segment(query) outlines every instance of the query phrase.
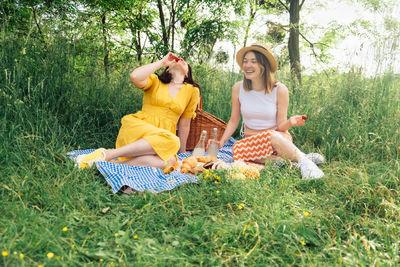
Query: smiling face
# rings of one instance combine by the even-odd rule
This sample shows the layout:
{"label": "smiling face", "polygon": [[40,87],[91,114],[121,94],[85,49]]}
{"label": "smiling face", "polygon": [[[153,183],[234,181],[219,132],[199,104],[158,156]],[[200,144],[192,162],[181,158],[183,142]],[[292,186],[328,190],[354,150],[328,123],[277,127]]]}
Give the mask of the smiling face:
{"label": "smiling face", "polygon": [[244,74],[247,80],[248,79],[253,80],[262,76],[264,69],[262,65],[257,61],[257,58],[255,53],[251,51],[249,51],[244,55],[242,67]]}

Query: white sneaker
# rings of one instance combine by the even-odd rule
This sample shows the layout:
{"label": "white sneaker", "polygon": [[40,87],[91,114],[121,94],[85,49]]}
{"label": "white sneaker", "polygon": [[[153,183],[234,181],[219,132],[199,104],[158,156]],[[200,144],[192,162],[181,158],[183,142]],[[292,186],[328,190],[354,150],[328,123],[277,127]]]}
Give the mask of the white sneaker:
{"label": "white sneaker", "polygon": [[310,154],[306,154],[306,157],[316,164],[319,165],[319,164],[323,164],[325,161],[323,155],[322,155],[318,153],[308,153]]}
{"label": "white sneaker", "polygon": [[324,175],[324,173],[319,169],[317,165],[308,158],[307,157],[303,157],[298,163],[301,173],[303,179],[307,180],[312,179],[318,179],[323,177]]}

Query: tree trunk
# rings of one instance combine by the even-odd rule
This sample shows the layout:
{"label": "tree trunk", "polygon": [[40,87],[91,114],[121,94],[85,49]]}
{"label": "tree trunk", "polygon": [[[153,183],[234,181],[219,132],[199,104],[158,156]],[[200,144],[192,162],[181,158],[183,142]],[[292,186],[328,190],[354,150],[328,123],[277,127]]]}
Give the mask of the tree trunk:
{"label": "tree trunk", "polygon": [[[250,14],[248,23],[246,28],[245,31],[244,43],[243,46],[245,47],[247,43],[248,35],[252,22],[253,23],[257,10],[258,9],[254,9],[254,11],[252,6],[251,6],[250,7]],[[251,5],[251,2],[250,4]]]}
{"label": "tree trunk", "polygon": [[298,0],[292,0],[290,6],[289,10],[290,16],[290,26],[288,46],[290,63],[291,73],[293,78],[301,85],[301,67],[300,62],[299,39],[299,31],[300,11],[301,7]]}
{"label": "tree trunk", "polygon": [[[171,41],[171,51],[174,51],[174,46],[175,30],[175,26],[176,12],[174,0],[171,0],[171,23],[169,28],[168,37],[171,36],[172,36]],[[172,31],[172,34],[169,33]]]}
{"label": "tree trunk", "polygon": [[109,58],[108,43],[106,31],[106,12],[104,12],[101,17],[102,26],[102,30],[104,42],[104,53],[105,53],[103,61],[104,62],[104,66],[105,74],[108,81],[109,73]]}
{"label": "tree trunk", "polygon": [[159,10],[159,14],[162,31],[162,37],[164,48],[166,51],[164,51],[165,53],[168,49],[168,40],[167,31],[165,23],[165,19],[163,11],[162,4],[161,0],[157,0],[157,5]]}

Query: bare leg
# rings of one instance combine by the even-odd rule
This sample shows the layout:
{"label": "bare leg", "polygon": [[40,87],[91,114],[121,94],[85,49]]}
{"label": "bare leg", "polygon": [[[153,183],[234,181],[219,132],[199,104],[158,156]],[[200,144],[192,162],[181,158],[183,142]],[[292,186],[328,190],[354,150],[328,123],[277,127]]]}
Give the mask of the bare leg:
{"label": "bare leg", "polygon": [[159,157],[155,155],[143,155],[145,156],[140,156],[122,161],[118,162],[124,164],[134,166],[146,166],[160,168],[162,169],[166,167],[166,162]]}
{"label": "bare leg", "polygon": [[[116,149],[107,150],[105,153],[105,159],[106,161],[119,157],[136,157],[146,155],[156,155],[156,153],[148,141],[144,139],[140,139],[132,143]],[[158,156],[157,157],[161,160]]]}
{"label": "bare leg", "polygon": [[290,141],[284,137],[278,132],[272,132],[271,135],[271,143],[273,148],[278,154],[281,158],[286,159],[292,161],[298,162],[305,156],[303,152],[302,152]]}

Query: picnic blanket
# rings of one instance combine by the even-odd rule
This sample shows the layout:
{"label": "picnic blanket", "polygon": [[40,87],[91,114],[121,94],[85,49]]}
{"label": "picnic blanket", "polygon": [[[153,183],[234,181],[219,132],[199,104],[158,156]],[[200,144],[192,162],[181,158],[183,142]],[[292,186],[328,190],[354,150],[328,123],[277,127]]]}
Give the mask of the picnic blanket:
{"label": "picnic blanket", "polygon": [[[164,174],[161,169],[153,167],[146,167],[132,166],[106,161],[96,162],[96,167],[105,178],[107,182],[111,187],[112,191],[116,193],[124,186],[128,186],[134,190],[142,192],[146,190],[153,193],[158,193],[163,191],[170,190],[184,183],[197,183],[198,179],[194,175],[186,174],[176,171],[174,171],[168,174]],[[237,141],[233,138],[230,138],[223,147],[219,150],[217,158],[222,160],[228,163],[233,162],[232,146]],[[75,150],[67,153],[68,157],[72,159],[79,155],[88,154],[94,151],[96,149],[88,149],[86,150]],[[191,155],[191,153],[183,153],[178,155],[179,161]]]}

